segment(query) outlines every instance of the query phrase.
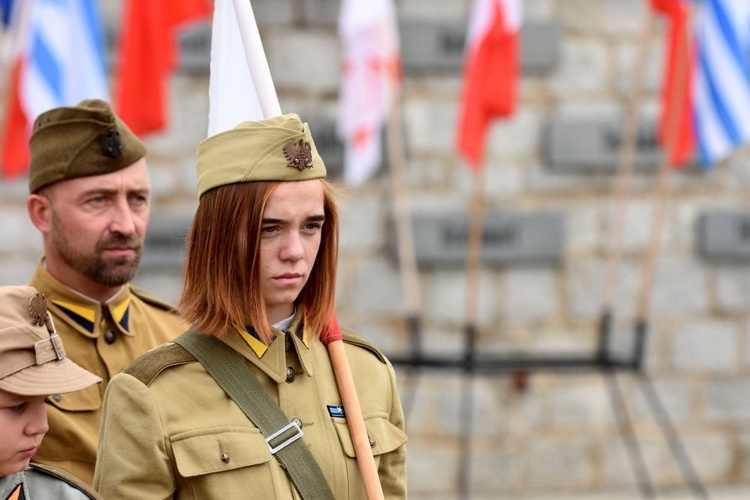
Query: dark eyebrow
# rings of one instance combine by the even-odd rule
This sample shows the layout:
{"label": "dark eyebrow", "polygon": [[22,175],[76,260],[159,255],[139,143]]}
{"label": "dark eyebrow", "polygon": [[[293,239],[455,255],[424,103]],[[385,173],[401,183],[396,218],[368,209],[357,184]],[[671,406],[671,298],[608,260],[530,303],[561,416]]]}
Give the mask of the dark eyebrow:
{"label": "dark eyebrow", "polygon": [[[92,196],[111,196],[116,194],[120,191],[116,189],[102,188],[94,188],[81,193],[81,197],[84,198]],[[150,190],[147,188],[136,188],[127,190],[126,194],[149,194]]]}
{"label": "dark eyebrow", "polygon": [[[262,219],[262,224],[277,224],[285,221],[281,219],[267,218]],[[306,221],[325,222],[325,215],[315,215],[306,219]]]}

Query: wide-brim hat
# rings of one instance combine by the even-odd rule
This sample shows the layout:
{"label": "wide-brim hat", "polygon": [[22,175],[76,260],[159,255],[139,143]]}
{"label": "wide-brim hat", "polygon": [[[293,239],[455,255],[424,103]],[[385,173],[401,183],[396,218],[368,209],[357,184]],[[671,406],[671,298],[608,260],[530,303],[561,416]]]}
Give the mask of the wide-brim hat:
{"label": "wide-brim hat", "polygon": [[82,368],[66,357],[62,341],[55,331],[52,319],[46,308],[46,303],[42,294],[31,286],[0,286],[0,389],[14,394],[26,396],[41,396],[79,391],[102,381],[99,377]]}

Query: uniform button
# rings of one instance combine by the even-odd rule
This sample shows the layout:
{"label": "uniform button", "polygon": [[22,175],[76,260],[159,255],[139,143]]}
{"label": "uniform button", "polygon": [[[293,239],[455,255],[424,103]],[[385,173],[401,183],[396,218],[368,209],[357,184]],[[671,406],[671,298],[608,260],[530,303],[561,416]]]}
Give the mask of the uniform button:
{"label": "uniform button", "polygon": [[294,417],[291,419],[291,423],[293,423],[297,425],[301,430],[302,426],[302,421],[298,417]]}
{"label": "uniform button", "polygon": [[374,437],[370,436],[368,436],[369,440],[369,443],[372,449],[373,448],[376,446],[376,440]]}
{"label": "uniform button", "polygon": [[294,381],[296,376],[296,372],[294,368],[289,366],[286,370],[286,383],[290,383]]}
{"label": "uniform button", "polygon": [[56,395],[52,395],[51,398],[53,400],[56,402],[60,402],[62,400],[62,396],[58,394],[54,394]]}
{"label": "uniform button", "polygon": [[221,460],[226,463],[229,463],[230,461],[230,457],[228,453],[224,452],[223,452],[221,456]]}
{"label": "uniform button", "polygon": [[116,339],[115,334],[113,331],[109,329],[105,331],[104,337],[107,344],[112,344],[114,343]]}

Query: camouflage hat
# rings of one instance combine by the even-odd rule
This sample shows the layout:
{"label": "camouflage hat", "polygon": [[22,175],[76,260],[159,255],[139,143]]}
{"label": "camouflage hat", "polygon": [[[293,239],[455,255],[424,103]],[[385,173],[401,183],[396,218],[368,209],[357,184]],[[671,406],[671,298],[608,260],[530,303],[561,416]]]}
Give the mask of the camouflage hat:
{"label": "camouflage hat", "polygon": [[107,102],[96,99],[89,99],[81,102],[76,106],[54,108],[38,116],[34,123],[30,144],[31,155],[29,189],[32,194],[48,185],[66,179],[104,174],[123,169],[133,164],[145,156],[146,152],[145,146],[115,114]]}
{"label": "camouflage hat", "polygon": [[259,181],[297,181],[326,177],[325,166],[317,151],[308,126],[295,114],[287,114],[259,121],[243,122],[233,129],[212,136],[202,141],[198,147],[197,164],[199,197],[211,189],[228,184]]}
{"label": "camouflage hat", "polygon": [[43,295],[31,286],[0,286],[0,389],[15,394],[26,396],[41,396],[79,391],[100,382],[100,378],[82,368],[66,357],[61,338],[57,335]]}

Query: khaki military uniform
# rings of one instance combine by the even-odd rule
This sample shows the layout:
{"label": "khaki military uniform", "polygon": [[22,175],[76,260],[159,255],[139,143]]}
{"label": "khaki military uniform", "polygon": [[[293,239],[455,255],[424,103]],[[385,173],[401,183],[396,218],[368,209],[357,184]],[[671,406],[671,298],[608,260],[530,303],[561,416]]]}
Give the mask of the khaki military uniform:
{"label": "khaki military uniform", "polygon": [[[299,499],[299,495],[279,462],[271,453],[260,431],[228,397],[199,363],[187,356],[180,346],[170,343],[146,354],[113,380],[107,389],[94,486],[103,497],[121,500],[148,498],[153,499]],[[251,332],[231,331],[223,341],[239,354],[289,419],[298,419],[304,432],[302,440],[309,448],[322,470],[335,498],[357,500],[366,496],[326,348],[319,340],[309,342],[299,314],[288,331],[273,330],[277,337],[270,346],[263,345]],[[406,485],[404,420],[392,366],[375,348],[351,332],[344,332],[345,346],[379,474],[386,498],[406,498]]]}
{"label": "khaki military uniform", "polygon": [[57,331],[62,338],[67,356],[80,366],[102,378],[103,383],[78,392],[49,396],[47,409],[50,429],[32,461],[57,467],[73,474],[89,484],[93,484],[93,479],[104,391],[110,379],[143,353],[174,338],[185,330],[186,326],[167,305],[162,304],[135,291],[128,285],[113,299],[105,305],[94,302],[70,290],[47,273],[40,261],[30,284],[44,294]]}
{"label": "khaki military uniform", "polygon": [[89,489],[86,484],[64,471],[40,465],[32,465],[25,470],[8,476],[0,477],[0,498],[5,499],[21,498],[25,500],[88,500],[101,498],[94,491]]}

